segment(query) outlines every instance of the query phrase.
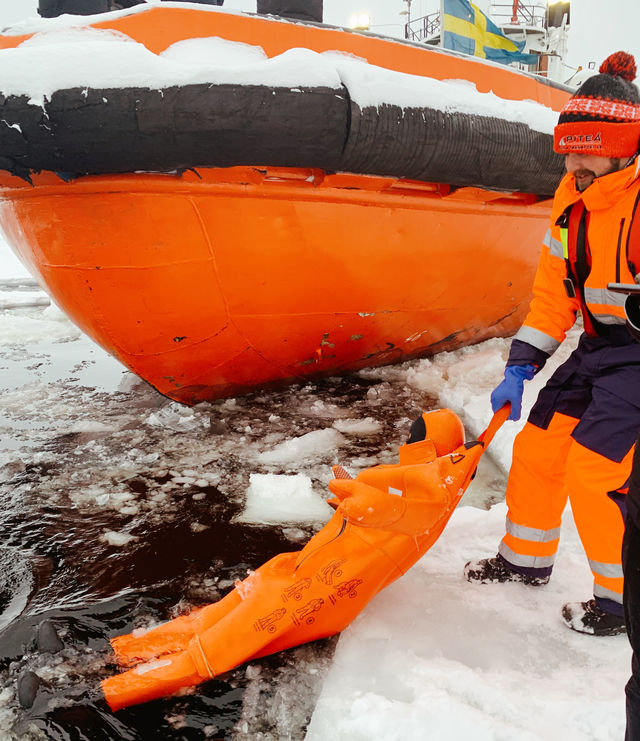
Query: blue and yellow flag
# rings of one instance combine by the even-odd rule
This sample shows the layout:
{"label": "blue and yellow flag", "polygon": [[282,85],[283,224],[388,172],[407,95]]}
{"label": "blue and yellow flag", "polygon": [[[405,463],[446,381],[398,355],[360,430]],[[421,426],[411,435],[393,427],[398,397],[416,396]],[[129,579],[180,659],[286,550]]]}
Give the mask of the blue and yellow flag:
{"label": "blue and yellow flag", "polygon": [[502,63],[520,62],[526,64],[537,64],[538,55],[521,53],[525,43],[511,41],[481,10],[468,0],[443,0],[442,34],[444,48],[450,49]]}

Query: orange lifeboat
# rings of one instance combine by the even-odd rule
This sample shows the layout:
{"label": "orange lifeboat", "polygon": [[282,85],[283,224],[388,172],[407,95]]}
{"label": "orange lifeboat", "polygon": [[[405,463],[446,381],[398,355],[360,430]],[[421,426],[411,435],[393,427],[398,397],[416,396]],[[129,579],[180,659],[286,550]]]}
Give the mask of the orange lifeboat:
{"label": "orange lifeboat", "polygon": [[[194,114],[193,136],[201,144],[189,155],[189,137],[173,137],[174,149],[139,130],[152,109],[167,112],[170,98],[179,106],[185,92],[131,91],[60,91],[44,103],[46,127],[26,96],[5,96],[0,110],[7,126],[0,130],[0,223],[11,246],[73,321],[107,351],[165,395],[188,404],[240,393],[258,387],[341,373],[427,355],[514,332],[522,320],[561,162],[553,154],[549,137],[518,123],[498,122],[491,150],[483,150],[476,133],[493,120],[392,105],[360,105],[345,82],[338,88],[271,90],[279,105],[270,108],[263,89],[245,140],[236,143],[244,127],[212,119],[217,139],[200,125],[203,117]],[[261,47],[269,59],[302,47],[318,55],[338,51],[389,72],[432,81],[460,79],[473,83],[479,93],[515,103],[532,100],[552,111],[561,109],[568,90],[506,67],[421,45],[323,26],[229,12],[216,8],[140,7],[78,22],[95,29],[117,31],[157,55],[181,40],[209,37]],[[82,113],[78,120],[106,120],[115,111],[126,111],[103,141],[103,124],[69,137],[82,145],[68,150],[63,132],[73,131],[73,111]],[[209,105],[249,95],[248,88],[204,85],[193,99],[202,102],[206,87]],[[272,138],[251,135],[280,115],[287,104],[297,114],[279,116],[290,126]],[[326,114],[313,116],[323,135],[289,124],[307,106]],[[29,35],[0,35],[0,50],[17,51]],[[441,128],[450,128],[450,140],[434,140],[425,121],[430,113]],[[129,150],[113,149],[120,139],[132,143]],[[125,132],[125,121],[135,120],[136,131]],[[95,108],[104,118],[87,119]]]}

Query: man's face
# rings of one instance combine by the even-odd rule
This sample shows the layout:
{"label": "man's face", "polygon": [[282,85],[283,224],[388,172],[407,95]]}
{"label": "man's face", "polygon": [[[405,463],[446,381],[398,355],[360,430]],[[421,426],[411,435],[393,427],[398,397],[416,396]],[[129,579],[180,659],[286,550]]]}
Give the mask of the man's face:
{"label": "man's face", "polygon": [[572,152],[565,155],[565,164],[567,172],[574,175],[577,189],[581,192],[591,185],[596,178],[616,171],[620,169],[622,160],[618,159],[612,159],[595,155],[590,155]]}

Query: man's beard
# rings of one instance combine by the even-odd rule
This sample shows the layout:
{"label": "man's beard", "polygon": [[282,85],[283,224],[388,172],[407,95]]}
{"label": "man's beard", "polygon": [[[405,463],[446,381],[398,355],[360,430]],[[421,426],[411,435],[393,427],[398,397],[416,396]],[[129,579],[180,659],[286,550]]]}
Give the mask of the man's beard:
{"label": "man's beard", "polygon": [[[616,158],[611,160],[610,167],[607,171],[597,175],[592,171],[587,170],[587,169],[575,171],[573,174],[576,179],[576,186],[579,192],[582,192],[593,183],[596,178],[615,172],[621,169],[621,165],[622,159]],[[590,180],[584,183],[579,183],[577,178],[583,176],[592,176]]]}
{"label": "man's beard", "polygon": [[[588,187],[592,184],[596,177],[595,173],[591,171],[585,170],[581,170],[573,173],[576,180],[576,187],[579,192],[583,192]],[[592,176],[591,180],[584,182],[580,182],[578,178],[589,175]]]}

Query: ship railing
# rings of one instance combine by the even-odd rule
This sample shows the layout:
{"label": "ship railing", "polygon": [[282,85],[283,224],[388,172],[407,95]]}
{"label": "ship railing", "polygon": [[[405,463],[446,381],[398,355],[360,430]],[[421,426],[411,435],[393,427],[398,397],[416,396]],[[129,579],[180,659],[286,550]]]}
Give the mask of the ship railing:
{"label": "ship railing", "polygon": [[[493,4],[491,16],[497,26],[518,25],[525,27],[534,27],[545,28],[547,23],[547,6],[539,3],[527,4],[519,2],[507,4]],[[441,21],[440,12],[435,12],[412,20],[405,24],[405,39],[420,42],[439,39],[441,28]]]}
{"label": "ship railing", "polygon": [[506,3],[502,4],[493,2],[491,6],[491,16],[497,26],[512,25],[519,25],[544,28],[546,27],[548,4],[539,2],[537,3],[515,2]]}
{"label": "ship railing", "polygon": [[435,12],[416,19],[405,24],[405,38],[409,40],[421,42],[426,41],[435,37],[440,33],[440,12]]}
{"label": "ship railing", "polygon": [[[552,26],[563,26],[569,23],[570,4],[568,0],[560,0],[551,6],[546,2],[523,2],[523,0],[513,0],[507,3],[492,2],[490,15],[493,21],[500,27],[517,25],[524,27],[545,29]],[[440,12],[434,12],[425,16],[412,20],[405,24],[405,38],[413,41],[428,42],[432,39],[436,41],[440,34],[441,28]]]}

